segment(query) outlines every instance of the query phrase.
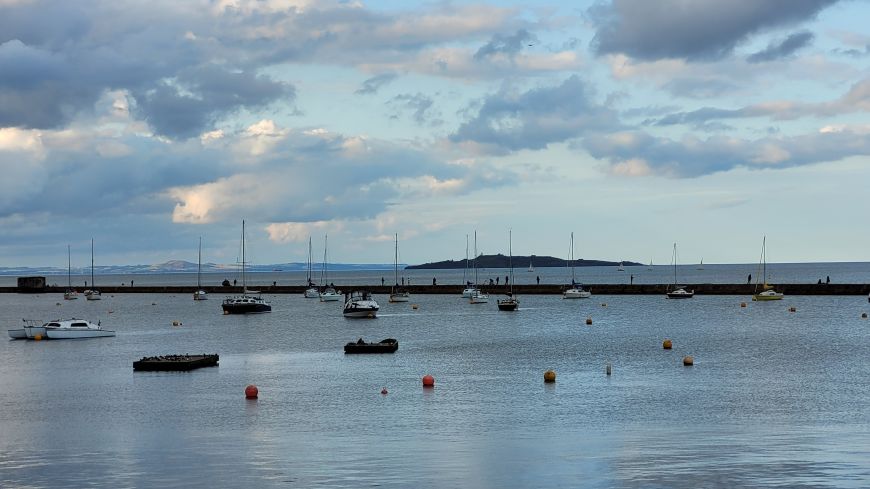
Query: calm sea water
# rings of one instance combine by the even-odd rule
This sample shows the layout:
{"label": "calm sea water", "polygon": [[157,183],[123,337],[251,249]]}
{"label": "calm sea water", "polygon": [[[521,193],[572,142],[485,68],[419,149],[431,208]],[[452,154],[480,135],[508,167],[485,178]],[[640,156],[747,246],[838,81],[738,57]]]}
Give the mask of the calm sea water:
{"label": "calm sea water", "polygon": [[[681,302],[658,296],[595,296],[589,300],[565,301],[556,296],[523,296],[519,312],[498,312],[494,303],[473,306],[452,295],[413,296],[418,310],[377,297],[383,307],[377,320],[345,320],[339,306],[287,295],[272,296],[273,313],[245,317],[220,315],[220,296],[196,303],[187,295],[119,294],[99,302],[63,301],[59,294],[33,295],[0,294],[0,321],[11,329],[24,318],[84,317],[117,331],[117,337],[75,341],[0,341],[0,487],[649,487],[870,487],[870,321],[859,316],[870,309],[866,297],[789,297],[778,303],[753,303],[738,296],[701,296]],[[220,366],[187,373],[133,373],[132,361],[151,354],[219,352]],[[344,356],[342,344],[360,337],[373,341],[392,336],[401,342],[394,355]],[[244,400],[244,387],[252,383],[260,387],[259,401]],[[436,377],[436,388],[424,391],[419,380],[427,373]],[[559,374],[555,385],[542,383],[543,371],[552,368]],[[693,354],[695,367],[682,367],[681,358]],[[674,350],[661,349],[663,338],[672,338]],[[605,364],[612,363],[612,376],[605,376]]]}

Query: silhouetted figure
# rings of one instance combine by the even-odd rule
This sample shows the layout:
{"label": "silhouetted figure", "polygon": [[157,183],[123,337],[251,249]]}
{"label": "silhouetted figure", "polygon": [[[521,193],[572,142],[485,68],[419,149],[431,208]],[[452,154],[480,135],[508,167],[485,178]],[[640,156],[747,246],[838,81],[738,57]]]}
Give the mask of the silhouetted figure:
{"label": "silhouetted figure", "polygon": [[405,278],[403,277],[402,277],[401,282],[404,287]]}
{"label": "silhouetted figure", "polygon": [[826,278],[826,284],[830,284],[830,278],[828,275]]}
{"label": "silhouetted figure", "polygon": [[233,281],[233,286],[236,286],[237,285],[237,281],[235,278]]}
{"label": "silhouetted figure", "polygon": [[500,277],[496,277],[495,282],[497,286],[499,283]]}
{"label": "silhouetted figure", "polygon": [[489,284],[492,285],[494,284],[494,282],[492,278],[489,279]]}
{"label": "silhouetted figure", "polygon": [[630,284],[633,284],[633,274],[631,274],[630,277]]}
{"label": "silhouetted figure", "polygon": [[381,280],[382,282],[382,286],[384,286],[385,282],[385,280],[383,276]]}
{"label": "silhouetted figure", "polygon": [[752,276],[750,273],[747,278],[747,284],[751,283],[751,280]]}
{"label": "silhouetted figure", "polygon": [[822,284],[822,280],[820,279],[819,278],[817,284],[820,285]]}
{"label": "silhouetted figure", "polygon": [[273,281],[273,287],[276,286],[277,286],[277,282],[275,281]]}
{"label": "silhouetted figure", "polygon": [[506,276],[505,279],[505,285],[508,285],[509,281],[509,276]]}
{"label": "silhouetted figure", "polygon": [[536,276],[536,281],[539,286],[540,283],[540,276]]}
{"label": "silhouetted figure", "polygon": [[133,283],[134,283],[132,279],[131,282],[130,286],[133,287]]}
{"label": "silhouetted figure", "polygon": [[433,277],[432,284],[434,286],[436,286],[436,279],[437,278]]}
{"label": "silhouetted figure", "polygon": [[230,284],[231,283],[227,280],[229,279],[224,279],[222,283],[222,286],[229,286]]}

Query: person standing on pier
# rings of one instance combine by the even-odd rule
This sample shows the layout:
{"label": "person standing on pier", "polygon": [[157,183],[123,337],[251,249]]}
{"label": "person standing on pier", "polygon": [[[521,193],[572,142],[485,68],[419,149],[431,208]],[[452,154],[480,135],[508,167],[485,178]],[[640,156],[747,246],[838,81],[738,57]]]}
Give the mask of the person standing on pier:
{"label": "person standing on pier", "polygon": [[436,278],[434,277],[433,276],[432,285],[434,286],[438,285],[436,283]]}
{"label": "person standing on pier", "polygon": [[540,285],[540,276],[536,276],[536,279],[537,285]]}
{"label": "person standing on pier", "polygon": [[633,274],[631,274],[630,277],[630,285],[633,285]]}
{"label": "person standing on pier", "polygon": [[752,277],[750,273],[747,278],[747,284],[750,284],[751,282],[751,277]]}
{"label": "person standing on pier", "polygon": [[382,286],[384,286],[385,280],[383,276],[381,280],[382,282]]}

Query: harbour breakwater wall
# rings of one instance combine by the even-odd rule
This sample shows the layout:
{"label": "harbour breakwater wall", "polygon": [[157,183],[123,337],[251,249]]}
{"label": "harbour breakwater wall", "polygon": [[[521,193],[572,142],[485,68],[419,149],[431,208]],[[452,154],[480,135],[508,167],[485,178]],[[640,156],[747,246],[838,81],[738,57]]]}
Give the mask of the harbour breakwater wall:
{"label": "harbour breakwater wall", "polygon": [[[775,289],[788,295],[870,295],[870,284],[777,284]],[[610,295],[652,295],[665,294],[670,284],[585,284],[593,294]],[[137,286],[113,286],[99,287],[102,294],[152,293],[163,294],[192,294],[197,288],[193,286]],[[700,295],[752,295],[755,291],[755,284],[686,284],[686,288]],[[535,295],[560,294],[565,286],[558,284],[522,284],[513,286],[513,292],[518,295]],[[459,285],[411,285],[403,288],[413,294],[460,294],[465,286]],[[261,285],[251,284],[248,290],[256,290],[263,294],[302,294],[307,287],[303,285]],[[0,287],[0,293],[63,293],[67,288],[55,286],[36,288]],[[355,290],[367,290],[375,294],[390,294],[391,286],[335,284],[335,288],[343,292]],[[211,295],[230,295],[242,293],[242,287],[226,286],[208,286],[201,288]],[[484,292],[495,295],[506,293],[509,289],[502,285],[481,287]],[[84,290],[81,287],[76,289],[80,293]]]}

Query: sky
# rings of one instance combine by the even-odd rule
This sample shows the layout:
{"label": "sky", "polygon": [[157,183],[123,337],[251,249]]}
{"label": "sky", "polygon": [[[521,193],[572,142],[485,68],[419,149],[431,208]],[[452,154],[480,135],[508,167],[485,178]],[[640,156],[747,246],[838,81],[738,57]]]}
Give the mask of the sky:
{"label": "sky", "polygon": [[575,257],[668,264],[676,242],[681,263],[755,263],[766,235],[768,262],[863,261],[870,259],[870,29],[870,2],[855,0],[649,0],[450,2],[296,0],[78,1],[0,0],[0,266],[66,266],[66,246],[71,245],[73,266],[88,265],[93,238],[97,265],[144,264],[196,259],[201,236],[204,262],[238,262],[242,220],[246,220],[248,261],[262,264],[306,261],[311,236],[316,259],[322,257],[326,234],[332,263],[392,263],[396,233],[402,264],[463,258],[476,230],[478,253],[508,253],[510,229],[512,253],[568,257],[570,233],[575,233]]}

